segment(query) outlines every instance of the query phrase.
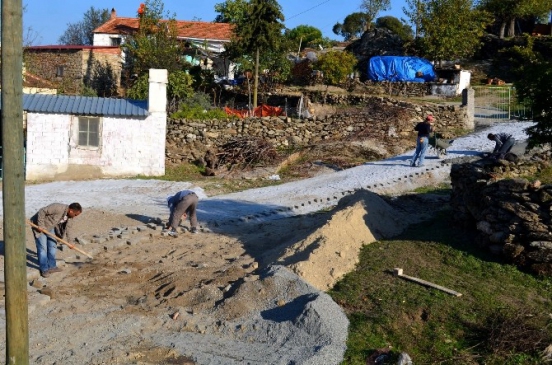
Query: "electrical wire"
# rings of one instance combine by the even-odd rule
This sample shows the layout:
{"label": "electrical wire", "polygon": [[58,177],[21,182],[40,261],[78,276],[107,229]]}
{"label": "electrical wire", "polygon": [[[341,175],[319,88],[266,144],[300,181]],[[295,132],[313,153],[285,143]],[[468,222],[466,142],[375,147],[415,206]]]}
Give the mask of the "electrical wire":
{"label": "electrical wire", "polygon": [[314,6],[299,13],[287,18],[286,20],[292,19],[299,16],[316,8],[332,0],[326,0]]}

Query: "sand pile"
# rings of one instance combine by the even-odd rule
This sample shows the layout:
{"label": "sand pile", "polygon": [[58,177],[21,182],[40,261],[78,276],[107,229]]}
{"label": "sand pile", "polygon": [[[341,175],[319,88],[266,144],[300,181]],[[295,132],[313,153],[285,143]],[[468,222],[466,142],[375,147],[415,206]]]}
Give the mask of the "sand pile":
{"label": "sand pile", "polygon": [[383,238],[388,238],[399,234],[407,227],[407,220],[379,196],[369,191],[362,190],[341,200],[336,210],[327,223],[318,228],[305,238],[288,247],[276,262],[288,267],[299,276],[315,287],[324,291],[329,289],[344,275],[353,270],[358,261],[359,252],[362,246]]}

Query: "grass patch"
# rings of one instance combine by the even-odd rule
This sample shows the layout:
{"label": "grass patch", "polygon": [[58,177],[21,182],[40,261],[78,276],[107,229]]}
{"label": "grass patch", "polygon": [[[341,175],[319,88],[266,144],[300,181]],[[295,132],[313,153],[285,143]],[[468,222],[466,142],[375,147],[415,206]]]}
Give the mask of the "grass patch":
{"label": "grass patch", "polygon": [[[411,228],[395,239],[376,242],[365,246],[361,251],[357,268],[342,279],[329,293],[345,310],[350,320],[350,329],[344,364],[366,364],[366,358],[377,349],[391,346],[395,355],[403,351],[409,354],[415,364],[481,364],[494,365],[541,364],[540,353],[552,340],[551,322],[552,304],[550,298],[552,278],[538,278],[520,271],[515,267],[504,263],[474,246],[473,234],[454,226],[451,220],[451,211],[447,210],[437,214],[433,220]],[[393,276],[392,271],[395,267],[402,267],[406,275],[417,277],[462,293],[461,298]]]}
{"label": "grass patch", "polygon": [[530,176],[526,176],[522,177],[530,181],[540,180],[543,184],[548,184],[552,183],[552,166],[548,166],[541,170]]}
{"label": "grass patch", "polygon": [[448,182],[444,182],[434,186],[425,186],[419,187],[414,190],[415,193],[422,194],[431,193],[429,194],[446,195],[450,195],[452,191],[451,184]]}

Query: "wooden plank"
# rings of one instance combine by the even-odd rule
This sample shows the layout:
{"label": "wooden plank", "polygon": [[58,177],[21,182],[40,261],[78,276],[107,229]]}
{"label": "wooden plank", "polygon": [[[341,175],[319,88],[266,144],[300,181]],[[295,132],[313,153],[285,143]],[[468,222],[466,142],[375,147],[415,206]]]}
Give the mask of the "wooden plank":
{"label": "wooden plank", "polygon": [[462,296],[462,294],[453,290],[447,288],[415,277],[408,276],[403,274],[403,269],[401,268],[394,268],[394,274],[399,277],[403,278],[403,279],[415,282],[428,287],[434,288],[455,296],[458,297]]}

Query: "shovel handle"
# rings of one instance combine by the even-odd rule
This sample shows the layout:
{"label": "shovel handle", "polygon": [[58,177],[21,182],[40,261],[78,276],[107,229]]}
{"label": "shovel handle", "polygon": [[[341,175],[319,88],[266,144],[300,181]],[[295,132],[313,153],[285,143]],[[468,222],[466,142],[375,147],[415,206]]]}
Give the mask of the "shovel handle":
{"label": "shovel handle", "polygon": [[75,250],[83,254],[92,259],[94,258],[89,254],[66,241],[52,234],[46,230],[35,224],[29,220],[26,221],[27,225],[28,224],[36,230],[37,230],[42,233],[43,233],[61,243],[67,246],[71,249]]}

